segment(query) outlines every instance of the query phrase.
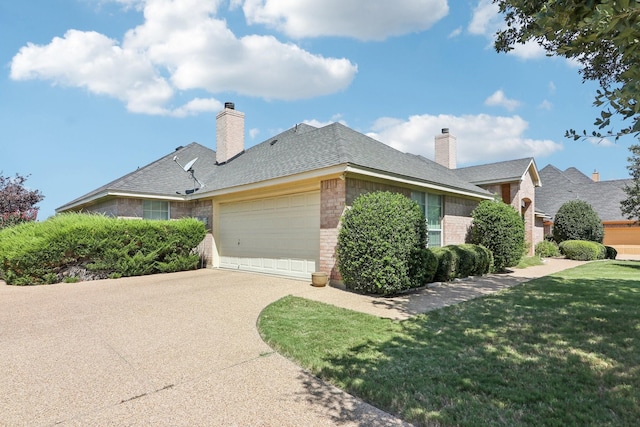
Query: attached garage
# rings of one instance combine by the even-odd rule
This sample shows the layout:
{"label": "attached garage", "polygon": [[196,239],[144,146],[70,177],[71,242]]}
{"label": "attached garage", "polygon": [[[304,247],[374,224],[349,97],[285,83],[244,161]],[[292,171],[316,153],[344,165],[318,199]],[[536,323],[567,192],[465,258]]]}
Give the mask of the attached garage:
{"label": "attached garage", "polygon": [[319,261],[320,229],[320,191],[220,204],[219,209],[219,225],[220,267],[288,276],[308,279],[317,268]]}
{"label": "attached garage", "polygon": [[640,227],[632,221],[611,221],[607,222],[603,222],[604,226],[604,239],[603,243],[608,246],[612,246],[617,250],[619,255],[640,255]]}

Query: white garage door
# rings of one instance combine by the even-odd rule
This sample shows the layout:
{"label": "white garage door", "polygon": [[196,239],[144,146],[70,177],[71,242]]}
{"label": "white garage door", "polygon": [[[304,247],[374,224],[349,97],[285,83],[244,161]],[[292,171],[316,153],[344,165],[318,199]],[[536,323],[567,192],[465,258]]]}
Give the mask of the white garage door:
{"label": "white garage door", "polygon": [[316,267],[319,258],[320,192],[311,192],[297,195],[268,198],[243,202],[220,204],[219,229],[220,250],[221,254],[220,263],[221,268],[229,268],[290,276],[301,278],[310,278]]}

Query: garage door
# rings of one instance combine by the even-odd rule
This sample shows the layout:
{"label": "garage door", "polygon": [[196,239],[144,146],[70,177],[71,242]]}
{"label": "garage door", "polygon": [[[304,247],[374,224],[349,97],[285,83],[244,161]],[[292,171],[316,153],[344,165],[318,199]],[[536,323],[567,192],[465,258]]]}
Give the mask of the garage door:
{"label": "garage door", "polygon": [[290,276],[308,279],[315,270],[319,258],[320,192],[311,192],[290,196],[284,196],[224,204],[220,205],[219,215],[220,267]]}
{"label": "garage door", "polygon": [[636,226],[621,225],[615,226],[605,224],[604,231],[604,239],[603,244],[614,247],[618,252],[619,255],[640,255],[640,227]]}

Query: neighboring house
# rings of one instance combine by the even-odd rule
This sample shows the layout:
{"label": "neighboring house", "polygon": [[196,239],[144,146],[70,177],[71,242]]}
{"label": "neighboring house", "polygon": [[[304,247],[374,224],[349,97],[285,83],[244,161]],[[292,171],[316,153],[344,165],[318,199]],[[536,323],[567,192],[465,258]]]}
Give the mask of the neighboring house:
{"label": "neighboring house", "polygon": [[531,248],[543,238],[543,209],[535,207],[541,179],[532,158],[456,169],[456,138],[445,129],[435,137],[435,161],[399,151],[338,123],[318,128],[302,123],[246,150],[244,146],[244,114],[234,109],[233,103],[226,103],[224,110],[216,116],[216,151],[196,143],[192,143],[60,207],[57,212],[85,211],[125,218],[175,219],[183,217],[197,217],[205,223],[209,231],[200,248],[209,266],[244,270],[309,279],[313,271],[327,272],[333,280],[340,280],[336,259],[336,249],[340,219],[344,211],[359,194],[380,190],[399,192],[419,203],[429,223],[429,246],[463,243],[472,220],[471,213],[480,201],[500,197],[523,214]]}
{"label": "neighboring house", "polygon": [[550,217],[545,223],[545,234],[550,234],[555,216],[560,207],[567,201],[579,199],[589,203],[594,209],[602,221],[604,228],[604,245],[615,247],[619,254],[640,255],[640,226],[634,221],[628,219],[621,213],[620,202],[627,198],[624,188],[626,184],[631,184],[632,179],[600,181],[598,171],[594,172],[590,178],[575,168],[568,168],[563,172],[551,164],[540,170],[540,174],[546,186],[536,191],[536,205]]}

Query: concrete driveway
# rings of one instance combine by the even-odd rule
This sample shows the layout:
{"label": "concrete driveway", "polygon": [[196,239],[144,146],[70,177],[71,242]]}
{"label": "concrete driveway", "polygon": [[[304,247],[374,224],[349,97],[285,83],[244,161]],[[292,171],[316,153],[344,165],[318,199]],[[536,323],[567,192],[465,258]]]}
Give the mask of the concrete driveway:
{"label": "concrete driveway", "polygon": [[328,288],[313,288],[307,282],[218,270],[200,270],[171,274],[48,286],[16,287],[0,284],[0,426],[100,425],[135,426],[161,425],[182,426],[374,426],[401,425],[400,421],[309,375],[290,361],[275,353],[261,340],[255,326],[259,313],[266,305],[288,294],[306,295],[340,291]]}

